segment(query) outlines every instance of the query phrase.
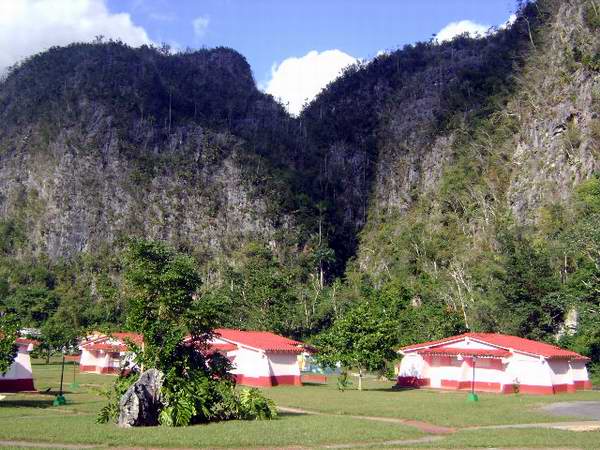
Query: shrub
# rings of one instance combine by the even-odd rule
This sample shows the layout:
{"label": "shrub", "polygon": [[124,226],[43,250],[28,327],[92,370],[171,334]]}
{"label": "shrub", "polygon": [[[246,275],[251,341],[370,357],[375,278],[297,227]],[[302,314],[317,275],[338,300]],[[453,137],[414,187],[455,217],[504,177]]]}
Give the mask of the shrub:
{"label": "shrub", "polygon": [[582,139],[582,135],[581,131],[575,122],[575,121],[568,122],[566,132],[565,130],[563,139],[565,144],[571,149],[577,149],[581,145]]}
{"label": "shrub", "polygon": [[273,419],[277,417],[277,412],[275,404],[273,401],[263,396],[259,390],[255,388],[246,388],[241,391],[239,396],[240,414],[240,418],[247,420],[260,420]]}
{"label": "shrub", "polygon": [[589,0],[585,8],[584,13],[584,19],[586,24],[590,29],[595,30],[600,30],[600,5],[594,0]]}

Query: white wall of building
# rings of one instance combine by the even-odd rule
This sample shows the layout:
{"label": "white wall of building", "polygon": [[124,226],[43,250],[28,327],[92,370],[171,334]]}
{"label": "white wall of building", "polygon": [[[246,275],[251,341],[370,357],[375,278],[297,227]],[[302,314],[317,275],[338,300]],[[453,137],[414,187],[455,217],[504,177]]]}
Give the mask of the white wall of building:
{"label": "white wall of building", "polygon": [[12,364],[9,369],[4,375],[0,375],[0,380],[11,380],[32,379],[32,370],[29,352],[34,347],[30,344],[18,346],[18,352]]}

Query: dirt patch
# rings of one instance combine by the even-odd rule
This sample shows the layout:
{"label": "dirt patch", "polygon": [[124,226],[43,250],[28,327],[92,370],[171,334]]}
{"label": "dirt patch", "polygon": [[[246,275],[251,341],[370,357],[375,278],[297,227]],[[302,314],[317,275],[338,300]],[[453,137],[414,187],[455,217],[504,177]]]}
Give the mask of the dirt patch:
{"label": "dirt patch", "polygon": [[445,427],[436,425],[426,422],[416,420],[396,418],[373,416],[347,415],[328,413],[306,410],[298,408],[283,407],[279,407],[279,411],[295,414],[304,414],[328,416],[337,416],[346,417],[363,420],[382,422],[405,425],[416,428],[422,432],[430,434],[448,434],[456,432],[456,428]]}
{"label": "dirt patch", "polygon": [[579,417],[587,419],[591,419],[600,420],[600,401],[574,401],[570,402],[559,402],[546,405],[541,408],[544,412],[559,416],[568,416]]}

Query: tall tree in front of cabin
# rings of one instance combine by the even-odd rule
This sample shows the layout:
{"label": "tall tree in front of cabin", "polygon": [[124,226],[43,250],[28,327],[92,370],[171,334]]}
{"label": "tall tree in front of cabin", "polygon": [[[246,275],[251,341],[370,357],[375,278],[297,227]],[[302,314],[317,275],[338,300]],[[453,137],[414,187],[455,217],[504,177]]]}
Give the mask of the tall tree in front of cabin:
{"label": "tall tree in front of cabin", "polygon": [[18,336],[19,324],[15,315],[0,311],[0,375],[6,373],[12,364],[17,354],[17,348],[15,341]]}
{"label": "tall tree in front of cabin", "polygon": [[[128,303],[127,323],[130,329],[143,335],[143,346],[135,349],[137,363],[146,369],[155,368],[163,372],[162,403],[158,420],[162,425],[181,426],[218,420],[270,418],[276,416],[275,405],[255,390],[237,392],[230,372],[231,366],[229,361],[218,353],[210,351],[209,341],[213,334],[220,313],[214,303],[198,294],[201,281],[195,262],[191,257],[177,252],[162,242],[137,240],[131,242],[124,256],[124,295]],[[114,409],[109,406],[101,418],[106,421],[115,416]],[[124,392],[117,381],[117,393]]]}
{"label": "tall tree in front of cabin", "polygon": [[318,361],[325,366],[333,367],[340,363],[346,370],[356,368],[359,373],[359,380],[358,389],[362,391],[362,377],[365,371],[383,370],[388,362],[396,357],[394,346],[397,340],[395,332],[394,322],[388,318],[384,310],[367,302],[356,306],[343,317],[335,321],[332,328],[316,337],[314,343],[318,350],[316,356]]}

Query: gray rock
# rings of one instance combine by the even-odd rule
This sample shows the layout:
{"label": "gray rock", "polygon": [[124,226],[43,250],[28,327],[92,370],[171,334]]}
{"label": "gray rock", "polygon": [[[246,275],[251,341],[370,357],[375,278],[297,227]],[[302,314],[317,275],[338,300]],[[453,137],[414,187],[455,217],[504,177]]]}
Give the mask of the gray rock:
{"label": "gray rock", "polygon": [[158,425],[158,417],[161,404],[161,395],[160,393],[164,377],[163,373],[156,369],[150,369],[141,374],[137,382],[132,385],[122,397],[120,403],[120,412],[118,422],[119,427],[150,426]]}

